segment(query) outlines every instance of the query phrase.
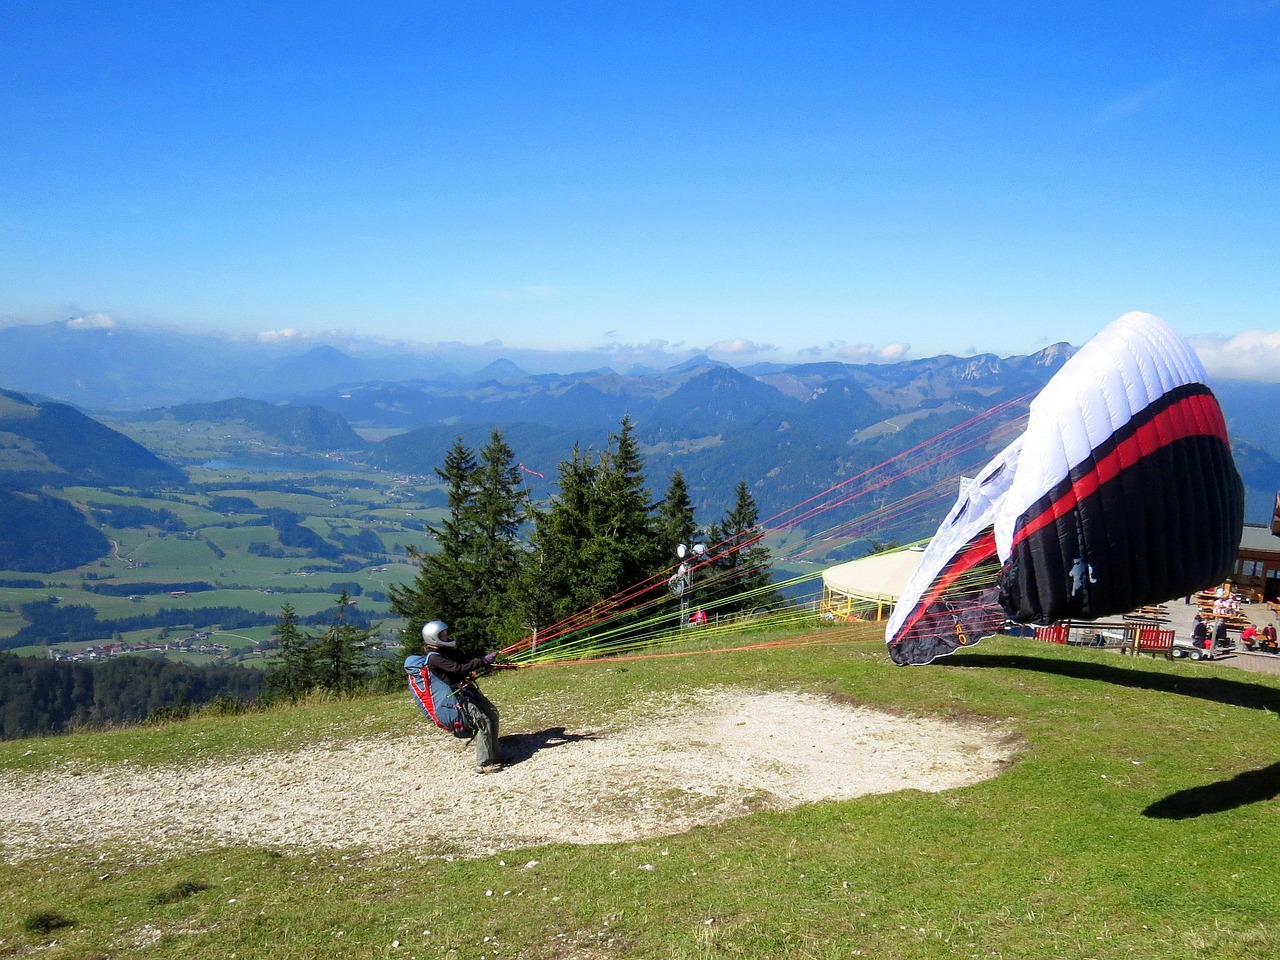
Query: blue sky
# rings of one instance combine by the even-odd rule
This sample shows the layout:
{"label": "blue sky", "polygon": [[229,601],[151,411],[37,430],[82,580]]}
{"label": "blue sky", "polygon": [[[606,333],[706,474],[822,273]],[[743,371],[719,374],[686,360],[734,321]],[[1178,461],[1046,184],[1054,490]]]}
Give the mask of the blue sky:
{"label": "blue sky", "polygon": [[69,318],[302,338],[334,331],[379,339],[621,351],[636,345],[703,351],[731,360],[924,356],[977,351],[1018,355],[1063,339],[1078,344],[1126,310],[1153,311],[1194,340],[1210,365],[1280,370],[1280,2],[982,3],[409,3],[4,2],[0,22],[0,325]]}

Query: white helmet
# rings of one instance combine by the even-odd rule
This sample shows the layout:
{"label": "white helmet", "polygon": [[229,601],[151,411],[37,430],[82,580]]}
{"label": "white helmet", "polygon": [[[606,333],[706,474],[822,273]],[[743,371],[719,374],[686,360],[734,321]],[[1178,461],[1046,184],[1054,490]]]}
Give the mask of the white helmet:
{"label": "white helmet", "polygon": [[422,629],[422,635],[424,643],[433,647],[446,648],[456,648],[456,642],[449,637],[447,624],[439,620],[434,620],[425,624]]}

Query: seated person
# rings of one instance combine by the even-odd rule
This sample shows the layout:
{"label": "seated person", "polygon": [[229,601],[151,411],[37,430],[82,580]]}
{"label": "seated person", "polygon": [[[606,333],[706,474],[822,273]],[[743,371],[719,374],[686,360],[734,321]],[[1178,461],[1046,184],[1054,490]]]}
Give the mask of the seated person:
{"label": "seated person", "polygon": [[1251,623],[1246,623],[1241,633],[1241,640],[1246,650],[1254,650],[1256,645],[1256,639],[1258,632],[1257,628]]}
{"label": "seated person", "polygon": [[1219,619],[1215,621],[1213,634],[1215,647],[1231,647],[1232,645],[1227,635],[1228,627],[1225,619]]}
{"label": "seated person", "polygon": [[1206,648],[1208,645],[1208,639],[1209,635],[1207,626],[1200,615],[1196,614],[1193,621],[1192,638],[1192,645],[1199,648]]}
{"label": "seated person", "polygon": [[1276,628],[1271,624],[1266,624],[1261,632],[1261,637],[1259,644],[1261,648],[1274,652],[1278,650]]}

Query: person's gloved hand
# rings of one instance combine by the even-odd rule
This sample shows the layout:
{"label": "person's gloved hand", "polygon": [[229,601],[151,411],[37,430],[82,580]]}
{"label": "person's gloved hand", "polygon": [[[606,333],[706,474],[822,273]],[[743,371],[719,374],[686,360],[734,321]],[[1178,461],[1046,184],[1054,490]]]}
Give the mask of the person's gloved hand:
{"label": "person's gloved hand", "polygon": [[499,657],[499,652],[492,652],[485,655],[483,659],[487,665],[492,665]]}

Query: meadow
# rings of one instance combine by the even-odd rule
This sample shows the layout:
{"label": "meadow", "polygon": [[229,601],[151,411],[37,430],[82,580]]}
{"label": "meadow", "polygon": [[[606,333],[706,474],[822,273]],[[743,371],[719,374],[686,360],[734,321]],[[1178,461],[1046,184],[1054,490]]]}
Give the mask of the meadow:
{"label": "meadow", "polygon": [[[407,548],[430,550],[432,542],[423,525],[442,520],[441,508],[426,505],[436,486],[431,482],[342,467],[322,474],[254,471],[222,467],[191,466],[191,486],[180,491],[157,494],[106,488],[68,488],[67,497],[87,511],[140,510],[152,516],[171,514],[180,522],[180,529],[167,529],[153,523],[135,527],[101,526],[112,545],[111,553],[84,567],[45,575],[0,570],[0,642],[27,626],[22,606],[55,598],[58,604],[88,606],[104,624],[163,610],[192,610],[191,630],[209,628],[201,608],[235,608],[275,620],[287,600],[303,619],[329,610],[344,587],[355,583],[356,604],[383,626],[380,634],[391,642],[401,625],[391,615],[384,596],[390,584],[411,582],[416,572]],[[372,530],[381,546],[381,553],[347,553],[343,564],[281,543],[279,532],[262,519],[272,510],[286,510],[300,518],[299,524],[334,543]],[[113,631],[109,627],[94,635],[52,645],[57,652],[75,653],[105,640],[145,643],[183,635],[181,627]],[[137,600],[94,592],[95,586],[207,583],[215,588],[175,597],[155,592]],[[231,655],[253,666],[252,647],[272,633],[267,626],[230,629],[217,639],[231,648]],[[49,650],[41,644],[13,647],[18,655],[45,656]],[[213,509],[228,499],[244,505],[233,511]]]}
{"label": "meadow", "polygon": [[[1224,666],[1136,658],[1015,638],[997,638],[924,668],[893,667],[874,626],[833,634],[837,643],[511,671],[489,679],[485,688],[503,709],[505,734],[598,728],[652,697],[711,687],[775,692],[783,725],[787,694],[804,693],[888,710],[912,727],[925,718],[989,721],[1012,731],[1015,761],[998,777],[944,792],[910,791],[754,813],[674,835],[588,846],[553,844],[470,858],[447,856],[407,834],[401,849],[371,854],[357,849],[224,845],[182,855],[94,844],[8,863],[0,901],[0,954],[50,957],[496,958],[709,957],[832,958],[1270,958],[1280,955],[1280,918],[1274,904],[1280,764],[1275,757],[1280,681]],[[0,744],[0,772],[15,779],[106,767],[202,764],[324,744],[335,749],[367,737],[415,737],[420,763],[457,763],[459,754],[398,694],[107,732]],[[390,803],[436,808],[389,785]],[[460,833],[470,829],[466,808],[449,811]],[[497,792],[520,765],[486,780]],[[552,790],[532,818],[561,801]]]}

